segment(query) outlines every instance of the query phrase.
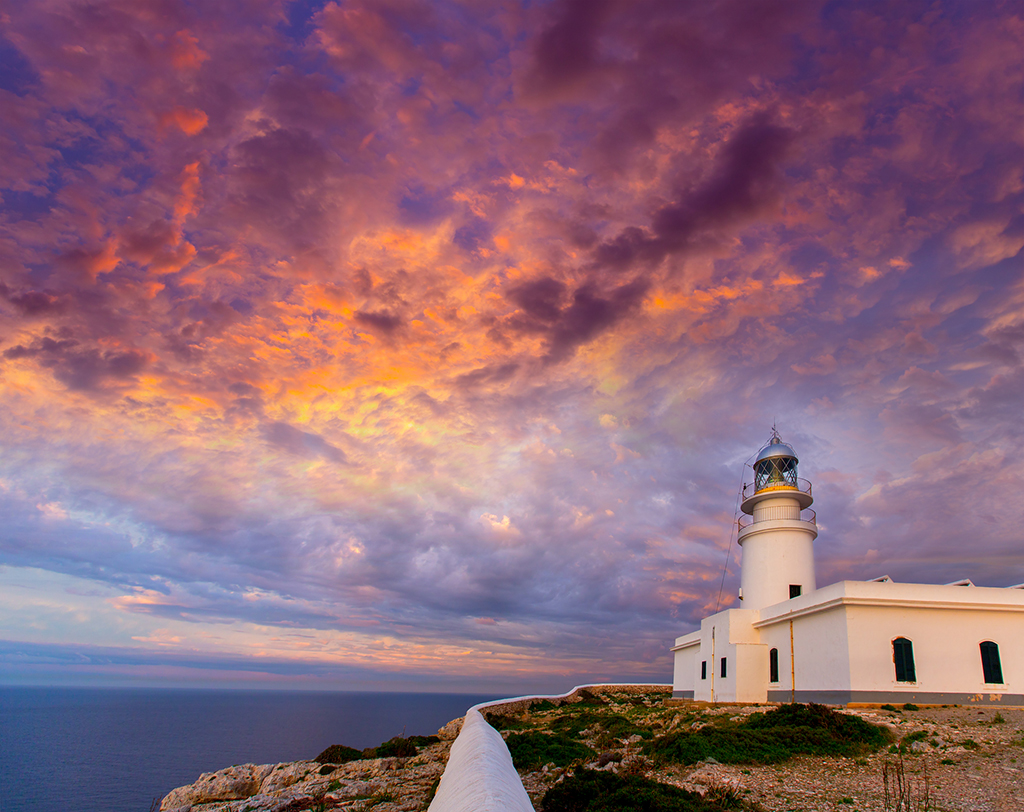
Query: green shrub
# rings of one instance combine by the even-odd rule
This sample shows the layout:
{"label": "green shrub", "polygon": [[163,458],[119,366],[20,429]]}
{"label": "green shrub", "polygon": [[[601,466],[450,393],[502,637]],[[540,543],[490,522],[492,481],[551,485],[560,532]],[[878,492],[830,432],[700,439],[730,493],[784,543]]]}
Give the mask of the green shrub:
{"label": "green shrub", "polygon": [[389,791],[385,790],[374,794],[368,799],[364,808],[370,808],[379,804],[393,802],[397,800],[397,797]]}
{"label": "green shrub", "polygon": [[974,750],[978,749],[978,744],[972,739],[967,739],[960,743],[965,749]]}
{"label": "green shrub", "polygon": [[383,743],[376,748],[373,748],[375,758],[398,757],[409,757],[417,755],[417,748],[414,742],[410,739],[399,737],[395,737]]}
{"label": "green shrub", "polygon": [[584,730],[598,728],[604,731],[614,739],[622,739],[634,735],[639,735],[645,738],[651,738],[653,734],[649,729],[640,727],[622,715],[610,714],[600,714],[588,709],[576,714],[565,716],[555,720],[551,725],[552,729],[568,735],[577,736]]}
{"label": "green shrub", "polygon": [[928,735],[927,731],[919,730],[906,735],[899,744],[899,750],[904,752],[908,751],[914,742],[926,739]]}
{"label": "green shrub", "polygon": [[545,699],[531,704],[529,708],[530,712],[542,712],[556,709],[558,706],[550,701]]}
{"label": "green shrub", "polygon": [[408,741],[412,742],[417,749],[439,743],[441,740],[438,736],[434,735],[428,736],[419,736],[417,735],[408,737]]}
{"label": "green shrub", "polygon": [[656,738],[644,744],[643,751],[648,755],[686,764],[713,758],[723,763],[778,763],[798,754],[833,756],[856,756],[883,746],[892,738],[886,729],[866,722],[858,717],[836,712],[823,706],[791,704],[781,706],[769,712],[752,714],[744,721],[732,726],[707,726],[695,731],[679,732]]}
{"label": "green shrub", "polygon": [[1004,718],[1001,714],[998,710],[992,721],[994,723],[998,724],[1006,722]]}
{"label": "green shrub", "polygon": [[912,703],[906,703],[901,707],[905,711],[919,711],[920,709],[918,706]]}
{"label": "green shrub", "polygon": [[332,764],[339,765],[363,758],[362,752],[354,748],[336,744],[329,747],[316,757],[315,762],[322,764]]}
{"label": "green shrub", "polygon": [[602,771],[578,770],[574,775],[550,788],[541,801],[541,812],[725,812],[744,809],[744,804],[730,792],[709,793],[703,798],[698,794],[638,776],[621,776]]}
{"label": "green shrub", "polygon": [[500,731],[505,730],[518,730],[533,727],[527,720],[518,717],[500,714],[489,714],[485,713],[484,716],[487,722],[495,729]]}
{"label": "green shrub", "polygon": [[567,766],[575,761],[592,757],[596,755],[592,749],[581,743],[564,735],[535,732],[526,732],[510,735],[506,741],[515,767],[519,770],[535,768],[552,762],[557,766]]}
{"label": "green shrub", "polygon": [[895,712],[898,712],[898,709],[894,706],[890,704],[883,704],[880,709],[883,710]]}

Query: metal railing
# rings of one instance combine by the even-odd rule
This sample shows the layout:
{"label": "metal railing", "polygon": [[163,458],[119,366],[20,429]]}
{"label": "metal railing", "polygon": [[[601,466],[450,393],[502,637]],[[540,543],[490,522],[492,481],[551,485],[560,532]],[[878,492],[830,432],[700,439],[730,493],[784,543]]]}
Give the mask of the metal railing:
{"label": "metal railing", "polygon": [[[783,519],[804,521],[816,526],[816,514],[814,510],[809,508],[799,511],[798,515],[794,517],[792,514],[792,508],[787,506],[782,508],[767,508],[756,518],[746,515],[741,515],[737,522],[739,531],[753,524],[768,521]],[[784,513],[783,512],[791,514],[789,515],[772,515]]]}
{"label": "metal railing", "polygon": [[769,484],[759,490],[755,490],[754,483],[744,483],[742,491],[742,498],[745,499],[749,496],[758,493],[779,490],[797,490],[812,496],[812,485],[810,481],[802,478],[797,478],[795,484],[787,481],[780,481]]}

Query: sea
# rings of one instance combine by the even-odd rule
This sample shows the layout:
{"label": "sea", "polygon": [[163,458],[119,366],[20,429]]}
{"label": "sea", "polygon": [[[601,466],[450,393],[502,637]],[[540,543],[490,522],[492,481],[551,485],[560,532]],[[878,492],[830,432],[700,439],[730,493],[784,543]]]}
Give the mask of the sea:
{"label": "sea", "polygon": [[333,743],[361,749],[377,745],[395,736],[430,735],[476,703],[501,697],[461,694],[365,693],[41,687],[0,687],[0,812],[151,812],[152,804],[173,788],[194,782],[200,774],[243,763],[273,763],[312,759]]}

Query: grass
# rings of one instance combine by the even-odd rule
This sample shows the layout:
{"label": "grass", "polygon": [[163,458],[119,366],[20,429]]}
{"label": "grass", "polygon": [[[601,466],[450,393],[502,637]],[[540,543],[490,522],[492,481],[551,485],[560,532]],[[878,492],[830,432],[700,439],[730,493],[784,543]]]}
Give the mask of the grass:
{"label": "grass", "polygon": [[612,773],[579,769],[575,774],[549,789],[541,801],[541,812],[725,812],[748,809],[746,805],[731,792],[709,791],[704,797],[677,787],[637,776],[620,776]]}
{"label": "grass", "polygon": [[753,713],[744,721],[731,725],[719,723],[691,731],[678,732],[656,738],[643,746],[644,753],[653,757],[689,765],[710,758],[726,764],[765,764],[778,763],[796,755],[843,756],[857,756],[884,746],[891,740],[891,735],[885,728],[871,724],[857,717],[840,713],[819,705],[790,704],[781,706],[766,713]]}
{"label": "grass", "polygon": [[506,740],[506,744],[512,757],[513,763],[517,770],[524,770],[540,767],[549,763],[562,767],[595,756],[595,751],[583,744],[562,734],[549,734],[537,732],[511,734]]}

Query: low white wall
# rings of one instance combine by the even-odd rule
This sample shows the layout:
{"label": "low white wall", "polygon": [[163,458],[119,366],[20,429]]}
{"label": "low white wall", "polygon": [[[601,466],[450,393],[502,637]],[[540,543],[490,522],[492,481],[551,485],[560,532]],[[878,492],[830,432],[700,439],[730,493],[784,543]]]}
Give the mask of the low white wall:
{"label": "low white wall", "polygon": [[489,725],[478,710],[470,709],[467,713],[461,731],[452,746],[448,761],[434,798],[429,807],[430,812],[533,812],[533,807],[514,766],[509,752],[500,734]]}
{"label": "low white wall", "polygon": [[[430,812],[533,812],[533,807],[514,766],[508,749],[500,733],[490,726],[481,714],[480,709],[513,703],[527,703],[537,700],[556,700],[565,699],[585,688],[617,687],[613,684],[603,683],[575,687],[570,691],[560,695],[526,696],[477,704],[467,712],[461,731],[452,746],[448,761],[434,798],[429,807]],[[671,686],[660,684],[642,687],[665,689]],[[629,687],[641,687],[630,683]]]}

